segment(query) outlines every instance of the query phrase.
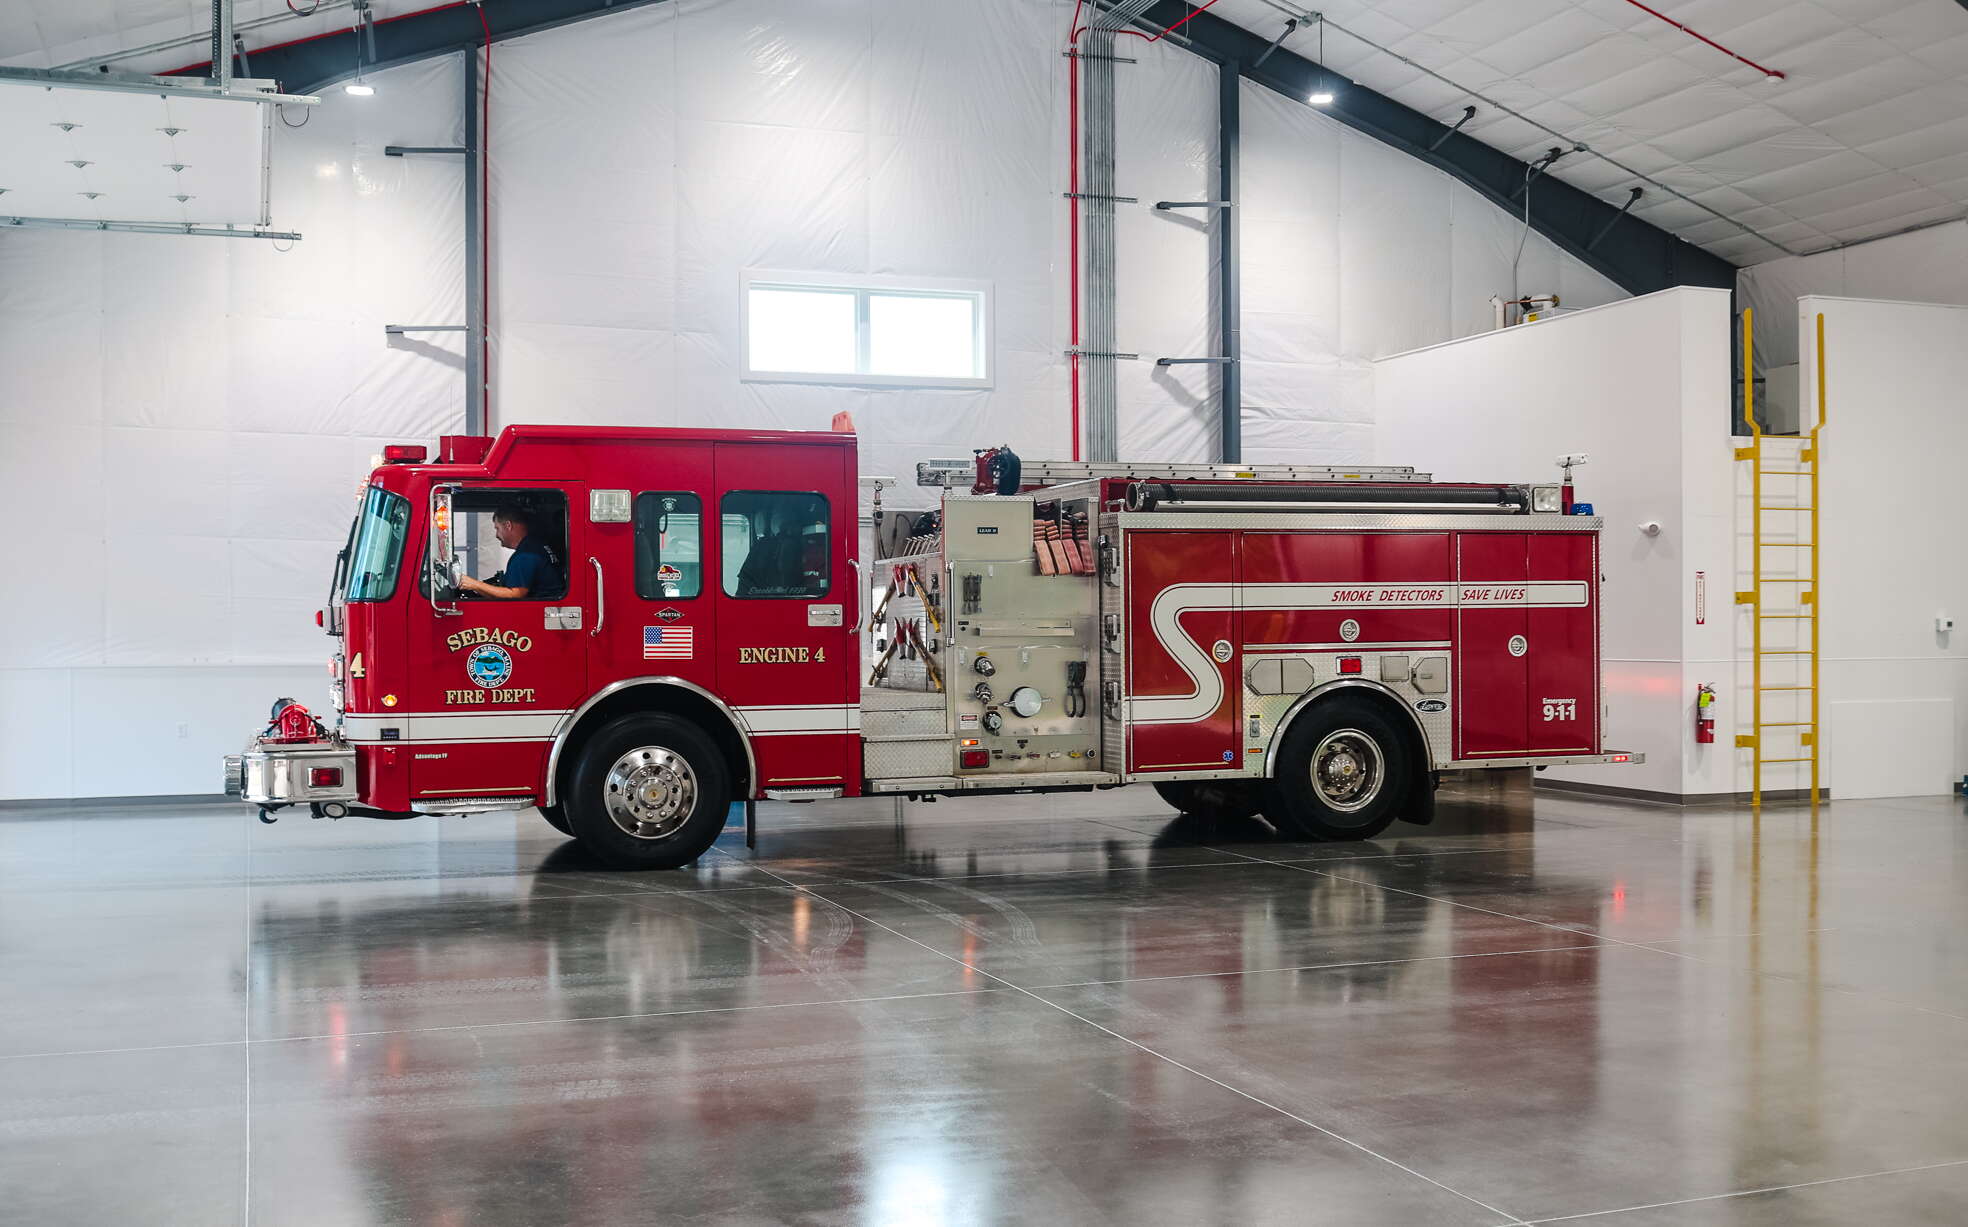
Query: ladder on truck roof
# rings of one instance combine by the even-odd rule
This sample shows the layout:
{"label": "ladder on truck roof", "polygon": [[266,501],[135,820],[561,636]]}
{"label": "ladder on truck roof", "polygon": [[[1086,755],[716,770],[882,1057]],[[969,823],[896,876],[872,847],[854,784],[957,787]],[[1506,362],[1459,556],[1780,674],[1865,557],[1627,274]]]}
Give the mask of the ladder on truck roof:
{"label": "ladder on truck roof", "polygon": [[[1104,478],[1137,478],[1155,480],[1322,482],[1356,481],[1418,483],[1432,482],[1432,474],[1418,472],[1410,466],[1247,465],[1208,463],[1144,463],[1022,460],[1019,478],[1024,485],[1048,486]],[[972,459],[931,459],[917,464],[917,486],[969,488],[975,478],[976,466]]]}
{"label": "ladder on truck roof", "polygon": [[[1736,736],[1735,744],[1752,752],[1751,807],[1761,809],[1765,767],[1809,763],[1809,799],[1814,812],[1820,799],[1819,526],[1820,433],[1826,421],[1824,318],[1821,312],[1816,321],[1816,421],[1807,435],[1765,436],[1753,412],[1752,310],[1742,312],[1743,406],[1752,444],[1734,451],[1735,459],[1751,462],[1752,550],[1752,587],[1736,594],[1736,603],[1752,606],[1752,732]],[[1764,740],[1771,730],[1796,730],[1797,752],[1772,756]],[[1796,516],[1787,532],[1773,533],[1765,518],[1773,513]],[[1796,452],[1778,452],[1767,458],[1779,467],[1766,467],[1766,445],[1799,443]],[[1784,697],[1771,699],[1787,719],[1765,720],[1766,695]],[[1773,501],[1766,479],[1776,479],[1783,491],[1783,501]],[[1766,683],[1766,665],[1788,680]],[[1766,626],[1790,628],[1766,635]],[[1765,551],[1795,551],[1779,556]],[[1799,674],[1808,668],[1808,684]]]}

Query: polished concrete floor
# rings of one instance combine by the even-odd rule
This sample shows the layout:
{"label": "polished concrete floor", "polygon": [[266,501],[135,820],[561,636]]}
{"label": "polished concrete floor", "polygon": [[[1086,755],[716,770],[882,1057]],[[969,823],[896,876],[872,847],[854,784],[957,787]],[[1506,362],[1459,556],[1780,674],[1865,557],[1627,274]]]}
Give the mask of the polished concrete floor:
{"label": "polished concrete floor", "polygon": [[1281,843],[1256,823],[1216,829],[1176,817],[1149,792],[933,803],[765,807],[755,855],[734,831],[695,870],[642,876],[598,872],[532,813],[400,823],[287,821],[265,828],[236,806],[0,812],[0,1221],[25,1224],[1124,1224],[1912,1224],[1968,1222],[1968,819],[1959,800],[1836,803],[1820,812],[1677,811],[1501,789],[1463,794],[1435,824],[1352,845]]}

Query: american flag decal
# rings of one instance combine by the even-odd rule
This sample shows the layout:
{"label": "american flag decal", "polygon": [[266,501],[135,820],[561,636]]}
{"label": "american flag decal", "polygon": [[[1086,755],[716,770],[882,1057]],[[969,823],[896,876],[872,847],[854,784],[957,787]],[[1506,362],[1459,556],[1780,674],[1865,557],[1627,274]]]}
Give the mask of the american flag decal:
{"label": "american flag decal", "polygon": [[694,649],[694,628],[686,626],[645,626],[643,632],[643,649],[642,654],[644,659],[691,659]]}

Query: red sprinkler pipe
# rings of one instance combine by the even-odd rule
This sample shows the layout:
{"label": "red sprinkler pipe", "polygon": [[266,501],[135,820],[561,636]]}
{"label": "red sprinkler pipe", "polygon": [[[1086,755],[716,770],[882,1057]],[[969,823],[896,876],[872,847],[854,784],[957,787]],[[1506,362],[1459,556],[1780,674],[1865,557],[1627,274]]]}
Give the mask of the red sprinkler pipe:
{"label": "red sprinkler pipe", "polygon": [[1768,68],[1742,55],[1638,0],[1626,0],[1632,5],[1740,62],[1757,70],[1769,78],[1780,80],[1787,79],[1787,74],[1781,71]]}

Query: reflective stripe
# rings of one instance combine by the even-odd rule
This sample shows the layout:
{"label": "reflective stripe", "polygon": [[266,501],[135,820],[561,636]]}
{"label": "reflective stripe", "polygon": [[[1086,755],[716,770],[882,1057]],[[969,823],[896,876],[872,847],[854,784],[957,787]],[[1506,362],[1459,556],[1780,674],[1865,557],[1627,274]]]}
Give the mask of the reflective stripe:
{"label": "reflective stripe", "polygon": [[824,705],[772,705],[742,706],[734,709],[747,732],[755,736],[828,733],[859,733],[859,705]]}
{"label": "reflective stripe", "polygon": [[[345,715],[344,732],[348,741],[359,744],[408,744],[448,742],[549,741],[568,713],[564,711],[522,711],[518,712],[414,713],[401,715]],[[398,730],[398,736],[386,740],[381,732],[385,727]]]}

